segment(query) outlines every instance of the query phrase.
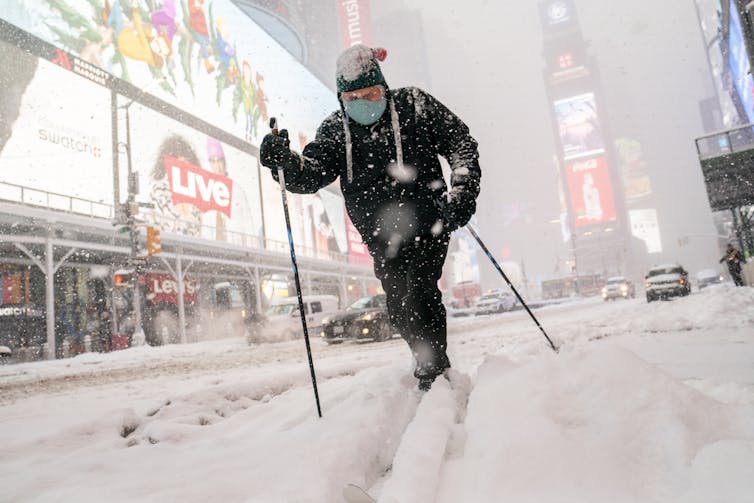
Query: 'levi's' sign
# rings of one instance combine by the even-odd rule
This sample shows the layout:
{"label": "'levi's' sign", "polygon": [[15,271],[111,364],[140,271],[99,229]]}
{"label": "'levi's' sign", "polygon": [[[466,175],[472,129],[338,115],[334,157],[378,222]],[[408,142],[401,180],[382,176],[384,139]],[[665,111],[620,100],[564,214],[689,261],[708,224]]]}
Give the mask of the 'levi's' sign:
{"label": "'levi's' sign", "polygon": [[185,161],[163,154],[164,165],[171,191],[173,204],[187,203],[193,205],[203,213],[213,210],[223,213],[230,217],[231,209],[232,180],[227,177],[206,171]]}

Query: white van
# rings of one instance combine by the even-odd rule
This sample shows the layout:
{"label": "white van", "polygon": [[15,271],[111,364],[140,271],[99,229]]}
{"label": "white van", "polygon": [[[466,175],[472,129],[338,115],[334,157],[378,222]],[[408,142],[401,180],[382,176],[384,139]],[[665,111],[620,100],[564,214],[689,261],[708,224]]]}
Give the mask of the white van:
{"label": "white van", "polygon": [[[266,340],[286,340],[304,336],[297,297],[289,297],[276,300],[275,304],[271,306],[266,313],[266,319],[263,330]],[[338,298],[333,295],[303,295],[304,312],[306,316],[307,328],[309,335],[318,334],[324,318],[338,311]]]}

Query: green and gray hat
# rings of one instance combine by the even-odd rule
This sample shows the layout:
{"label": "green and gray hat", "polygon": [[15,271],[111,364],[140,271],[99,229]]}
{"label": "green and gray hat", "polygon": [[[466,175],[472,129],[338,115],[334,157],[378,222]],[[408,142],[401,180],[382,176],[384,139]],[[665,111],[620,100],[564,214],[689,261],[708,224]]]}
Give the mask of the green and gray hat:
{"label": "green and gray hat", "polygon": [[386,82],[380,68],[379,61],[383,61],[387,54],[386,50],[381,48],[372,49],[362,44],[356,44],[345,50],[338,58],[336,64],[336,79],[338,92],[347,92],[380,84],[386,86]]}

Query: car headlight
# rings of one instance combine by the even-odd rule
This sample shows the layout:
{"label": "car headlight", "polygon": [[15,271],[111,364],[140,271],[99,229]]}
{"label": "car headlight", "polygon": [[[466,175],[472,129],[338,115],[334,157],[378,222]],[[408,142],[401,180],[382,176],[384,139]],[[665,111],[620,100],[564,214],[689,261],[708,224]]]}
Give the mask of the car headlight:
{"label": "car headlight", "polygon": [[321,323],[322,323],[323,326],[328,324],[330,323],[330,319],[326,317],[324,318],[323,318]]}
{"label": "car headlight", "polygon": [[359,321],[371,321],[374,317],[375,315],[372,313],[368,313],[363,315],[358,318]]}
{"label": "car headlight", "polygon": [[679,282],[682,286],[683,285],[685,284],[685,280],[684,279],[680,279]]}
{"label": "car headlight", "polygon": [[645,288],[648,289],[651,287],[651,283],[647,282],[645,284]]}
{"label": "car headlight", "polygon": [[620,287],[622,292],[627,292],[628,290],[628,286],[626,285],[621,285],[621,287]]}
{"label": "car headlight", "polygon": [[603,294],[605,294],[607,290],[606,286],[605,288],[604,286],[601,291],[602,291]]}

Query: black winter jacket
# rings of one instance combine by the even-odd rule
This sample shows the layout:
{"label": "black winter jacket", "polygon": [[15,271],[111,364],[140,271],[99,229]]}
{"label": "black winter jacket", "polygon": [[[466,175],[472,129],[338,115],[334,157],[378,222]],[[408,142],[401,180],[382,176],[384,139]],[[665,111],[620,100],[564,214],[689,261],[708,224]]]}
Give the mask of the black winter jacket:
{"label": "black winter jacket", "polygon": [[346,150],[347,143],[342,109],[331,114],[319,127],[314,141],[310,142],[285,171],[287,190],[298,193],[313,193],[331,183],[338,177],[349,216],[368,246],[387,241],[399,234],[404,243],[418,236],[426,235],[437,229],[437,222],[443,222],[439,207],[445,202],[444,194],[448,189],[444,180],[438,153],[447,160],[451,169],[451,185],[473,214],[481,175],[478,160],[477,142],[470,136],[468,128],[461,120],[431,95],[417,88],[388,89],[388,99],[394,102],[399,121],[404,171],[396,169],[396,148],[390,106],[374,126],[363,126],[349,119],[349,126],[352,148],[352,167],[350,180],[347,167]]}

